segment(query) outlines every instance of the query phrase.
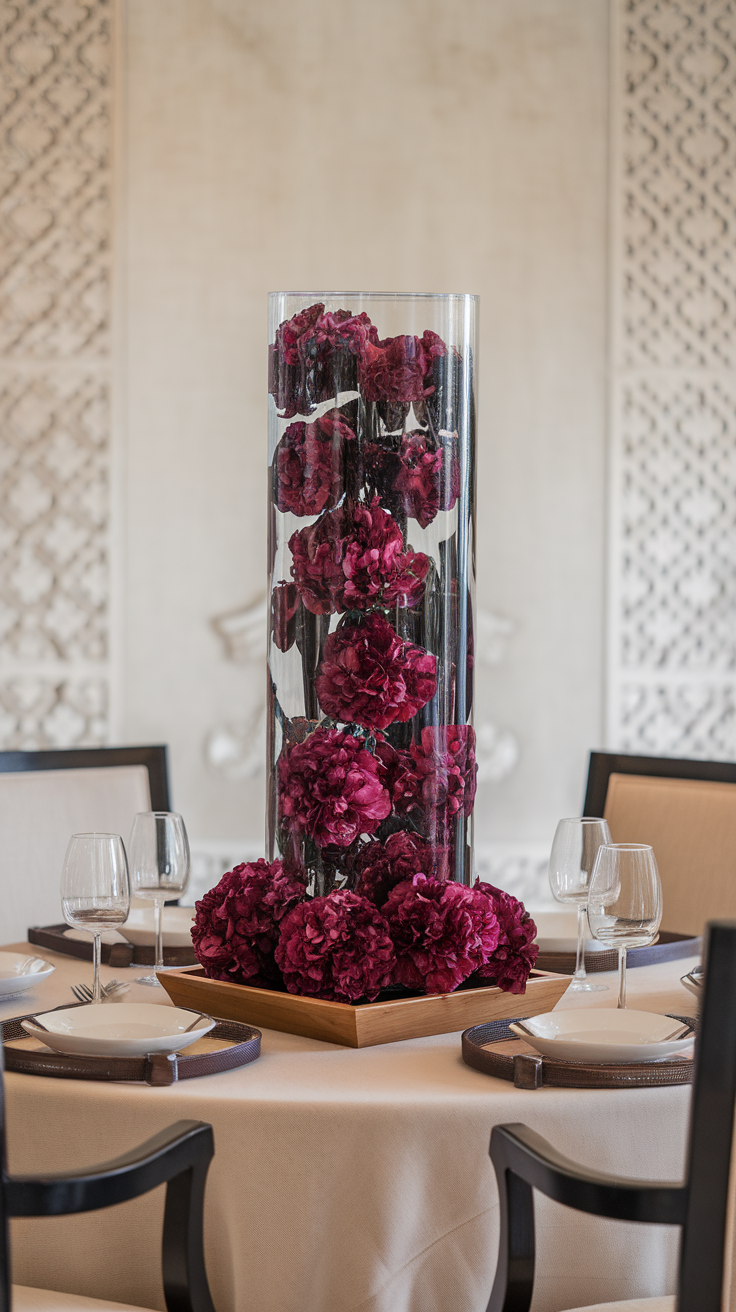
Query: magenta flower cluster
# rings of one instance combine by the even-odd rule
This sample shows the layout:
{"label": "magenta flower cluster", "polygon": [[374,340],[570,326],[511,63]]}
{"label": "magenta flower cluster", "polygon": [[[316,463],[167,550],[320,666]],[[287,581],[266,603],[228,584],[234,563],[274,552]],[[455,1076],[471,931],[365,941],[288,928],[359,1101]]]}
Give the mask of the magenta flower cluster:
{"label": "magenta flower cluster", "polygon": [[444,445],[422,429],[403,434],[397,449],[376,443],[367,444],[364,455],[369,478],[376,487],[382,503],[397,513],[417,520],[422,528],[428,528],[440,510],[450,511],[455,505],[460,491],[460,474],[454,434]]}
{"label": "magenta flower cluster", "polygon": [[418,873],[445,879],[449,876],[448,850],[436,847],[411,830],[401,830],[390,835],[384,842],[374,839],[366,843],[360,850],[354,862],[356,880],[355,891],[379,907],[383,906],[393,888]]}
{"label": "magenta flower cluster", "polygon": [[363,610],[376,605],[415,607],[422,598],[430,560],[425,554],[404,548],[402,534],[396,523],[375,498],[370,504],[362,502],[325,512],[315,524],[294,532],[289,542],[292,558],[292,575],[304,606],[313,614],[322,615],[354,609]]}
{"label": "magenta flower cluster", "polygon": [[394,947],[383,917],[369,901],[347,890],[341,890],[326,896],[305,901],[293,908],[283,921],[276,955],[288,992],[350,1003],[365,999],[372,1002],[391,979],[395,962]]}
{"label": "magenta flower cluster", "polygon": [[267,985],[279,978],[274,956],[283,917],[304,898],[304,885],[284,870],[279,860],[269,864],[261,859],[255,862],[239,865],[224,875],[216,887],[209,891],[197,904],[192,936],[195,954],[208,977],[253,985]]}
{"label": "magenta flower cluster", "polygon": [[344,310],[324,314],[324,304],[318,303],[304,310],[278,328],[274,345],[269,347],[269,390],[284,418],[291,418],[298,414],[310,415],[317,405],[342,391],[353,390],[357,385],[358,357],[368,343],[378,344],[378,333],[365,313],[355,316]]}
{"label": "magenta flower cluster", "polygon": [[475,890],[491,903],[499,924],[500,934],[497,948],[493,956],[478,969],[476,977],[479,983],[498,986],[504,991],[519,994],[524,993],[528,977],[537,960],[539,949],[534,941],[537,933],[536,925],[522,903],[506,892],[476,879]]}
{"label": "magenta flower cluster", "polygon": [[332,719],[373,729],[386,729],[391,723],[408,721],[434,696],[436,685],[436,658],[422,648],[399,638],[391,624],[380,613],[372,612],[365,619],[342,624],[325,642],[323,656],[315,680],[315,687],[322,710]]}
{"label": "magenta flower cluster", "polygon": [[452,991],[487,961],[495,950],[499,940],[499,925],[491,902],[476,891],[448,880],[439,880],[417,873],[412,880],[397,884],[388,895],[383,911],[396,952],[395,978],[398,983],[430,993]]}
{"label": "magenta flower cluster", "polygon": [[[267,987],[285,986],[288,992],[343,1002],[373,1001],[388,984],[399,984],[421,992],[450,992],[472,976],[477,983],[492,983],[507,991],[522,993],[536,957],[535,927],[523,905],[506,893],[478,882],[472,889],[422,872],[409,873],[414,865],[430,865],[431,856],[418,838],[411,853],[409,834],[393,835],[384,845],[374,844],[373,860],[364,859],[357,891],[340,890],[323,897],[306,898],[304,885],[284,871],[280,861],[243,864],[223,876],[219,884],[197,903],[192,935],[195,954],[208,977]],[[395,875],[405,876],[390,888],[387,883]]]}
{"label": "magenta flower cluster", "polygon": [[391,799],[382,781],[379,758],[368,751],[359,738],[344,730],[317,728],[303,741],[283,750],[278,763],[279,812],[287,829],[312,839],[318,847],[334,846],[340,848],[348,847],[362,834],[372,834],[391,811]]}
{"label": "magenta flower cluster", "polygon": [[312,423],[300,421],[288,425],[277,447],[274,458],[274,500],[279,510],[303,517],[319,514],[336,506],[344,494],[343,457],[344,443],[356,441],[356,435],[337,409],[332,409]]}

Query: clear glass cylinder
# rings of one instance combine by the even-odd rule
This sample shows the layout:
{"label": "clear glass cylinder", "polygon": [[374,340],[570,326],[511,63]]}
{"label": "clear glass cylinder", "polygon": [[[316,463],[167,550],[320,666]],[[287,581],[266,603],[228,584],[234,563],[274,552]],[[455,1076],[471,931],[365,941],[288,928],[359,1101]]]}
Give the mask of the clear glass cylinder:
{"label": "clear glass cylinder", "polygon": [[475,346],[477,298],[467,294],[273,293],[269,298],[269,581],[267,852],[302,874],[312,895],[360,886],[370,870],[430,874],[468,884],[473,880],[472,825],[476,770],[473,728],[473,620],[475,563]]}

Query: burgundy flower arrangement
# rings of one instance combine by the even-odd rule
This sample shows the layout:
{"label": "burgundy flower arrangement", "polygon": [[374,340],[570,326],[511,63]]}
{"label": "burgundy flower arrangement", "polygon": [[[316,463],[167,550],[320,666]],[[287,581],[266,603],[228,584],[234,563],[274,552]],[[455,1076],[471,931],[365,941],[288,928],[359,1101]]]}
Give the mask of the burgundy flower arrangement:
{"label": "burgundy flower arrangement", "polygon": [[299,995],[349,1003],[374,1001],[384,988],[401,985],[418,993],[450,992],[469,979],[515,993],[523,992],[537,954],[534,924],[521,903],[508,894],[478,881],[471,889],[449,879],[412,871],[420,862],[432,866],[431,848],[423,841],[397,832],[383,844],[375,842],[362,849],[356,892],[343,889],[309,898],[305,887],[283,870],[281,862],[242,864],[224,875],[218,886],[197,903],[193,937],[195,955],[209,978],[280,988]]}
{"label": "burgundy flower arrangement", "polygon": [[[276,296],[269,355],[269,561],[270,575],[268,843],[270,861],[236,868],[196,906],[195,953],[209,976],[347,1002],[374,998],[389,985],[424,992],[449,991],[469,981],[522,991],[535,958],[533,925],[520,902],[497,890],[472,883],[472,824],[477,774],[472,716],[473,460],[474,438],[472,298],[367,298],[407,330],[383,337],[363,306]],[[432,328],[420,324],[424,312],[433,314]]]}

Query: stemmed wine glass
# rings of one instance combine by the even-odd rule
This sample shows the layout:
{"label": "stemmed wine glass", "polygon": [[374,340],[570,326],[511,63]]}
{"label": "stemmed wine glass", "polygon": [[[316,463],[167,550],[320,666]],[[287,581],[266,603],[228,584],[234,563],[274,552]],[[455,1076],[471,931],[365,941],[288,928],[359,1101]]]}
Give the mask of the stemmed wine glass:
{"label": "stemmed wine glass", "polygon": [[156,944],[154,974],[137,978],[137,983],[161,988],[156,972],[164,969],[163,950],[163,907],[166,900],[178,898],[187,888],[190,871],[190,850],[185,825],[180,814],[168,812],[146,812],[135,815],[129,847],[133,891],[136,895],[153,901],[155,909]]}
{"label": "stemmed wine glass", "polygon": [[596,939],[619,950],[619,985],[618,1008],[626,1008],[626,954],[629,947],[644,946],[652,942],[658,932],[662,917],[662,889],[656,860],[651,846],[642,844],[609,844],[600,847],[590,883],[588,913],[592,933]]}
{"label": "stemmed wine glass", "polygon": [[122,838],[118,835],[98,833],[74,834],[69,841],[63,867],[61,885],[62,909],[65,920],[72,927],[89,931],[93,936],[93,960],[94,966],[93,1003],[101,1003],[100,974],[101,936],[103,931],[116,928],[127,920],[130,908],[130,883],[126,854]]}
{"label": "stemmed wine glass", "polygon": [[572,991],[606,991],[608,986],[590,981],[586,974],[584,948],[586,935],[588,890],[593,869],[598,851],[602,844],[610,844],[611,837],[607,822],[603,818],[565,818],[558,823],[552,847],[549,865],[549,879],[552,893],[559,902],[576,904],[578,913],[576,966],[570,987]]}

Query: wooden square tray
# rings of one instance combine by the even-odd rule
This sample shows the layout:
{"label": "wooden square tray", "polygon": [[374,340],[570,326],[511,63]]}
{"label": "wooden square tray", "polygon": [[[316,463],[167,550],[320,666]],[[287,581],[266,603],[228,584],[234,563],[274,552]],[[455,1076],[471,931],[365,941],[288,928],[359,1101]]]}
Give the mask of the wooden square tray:
{"label": "wooden square tray", "polygon": [[[159,978],[175,1004],[216,1016],[356,1048],[458,1031],[508,1015],[511,995],[495,987],[469,988],[446,994],[395,998],[354,1005],[311,998],[206,978],[201,965],[186,969],[174,969],[161,974]],[[569,986],[570,977],[533,970],[522,1003],[525,1015],[532,1016],[551,1010]]]}

